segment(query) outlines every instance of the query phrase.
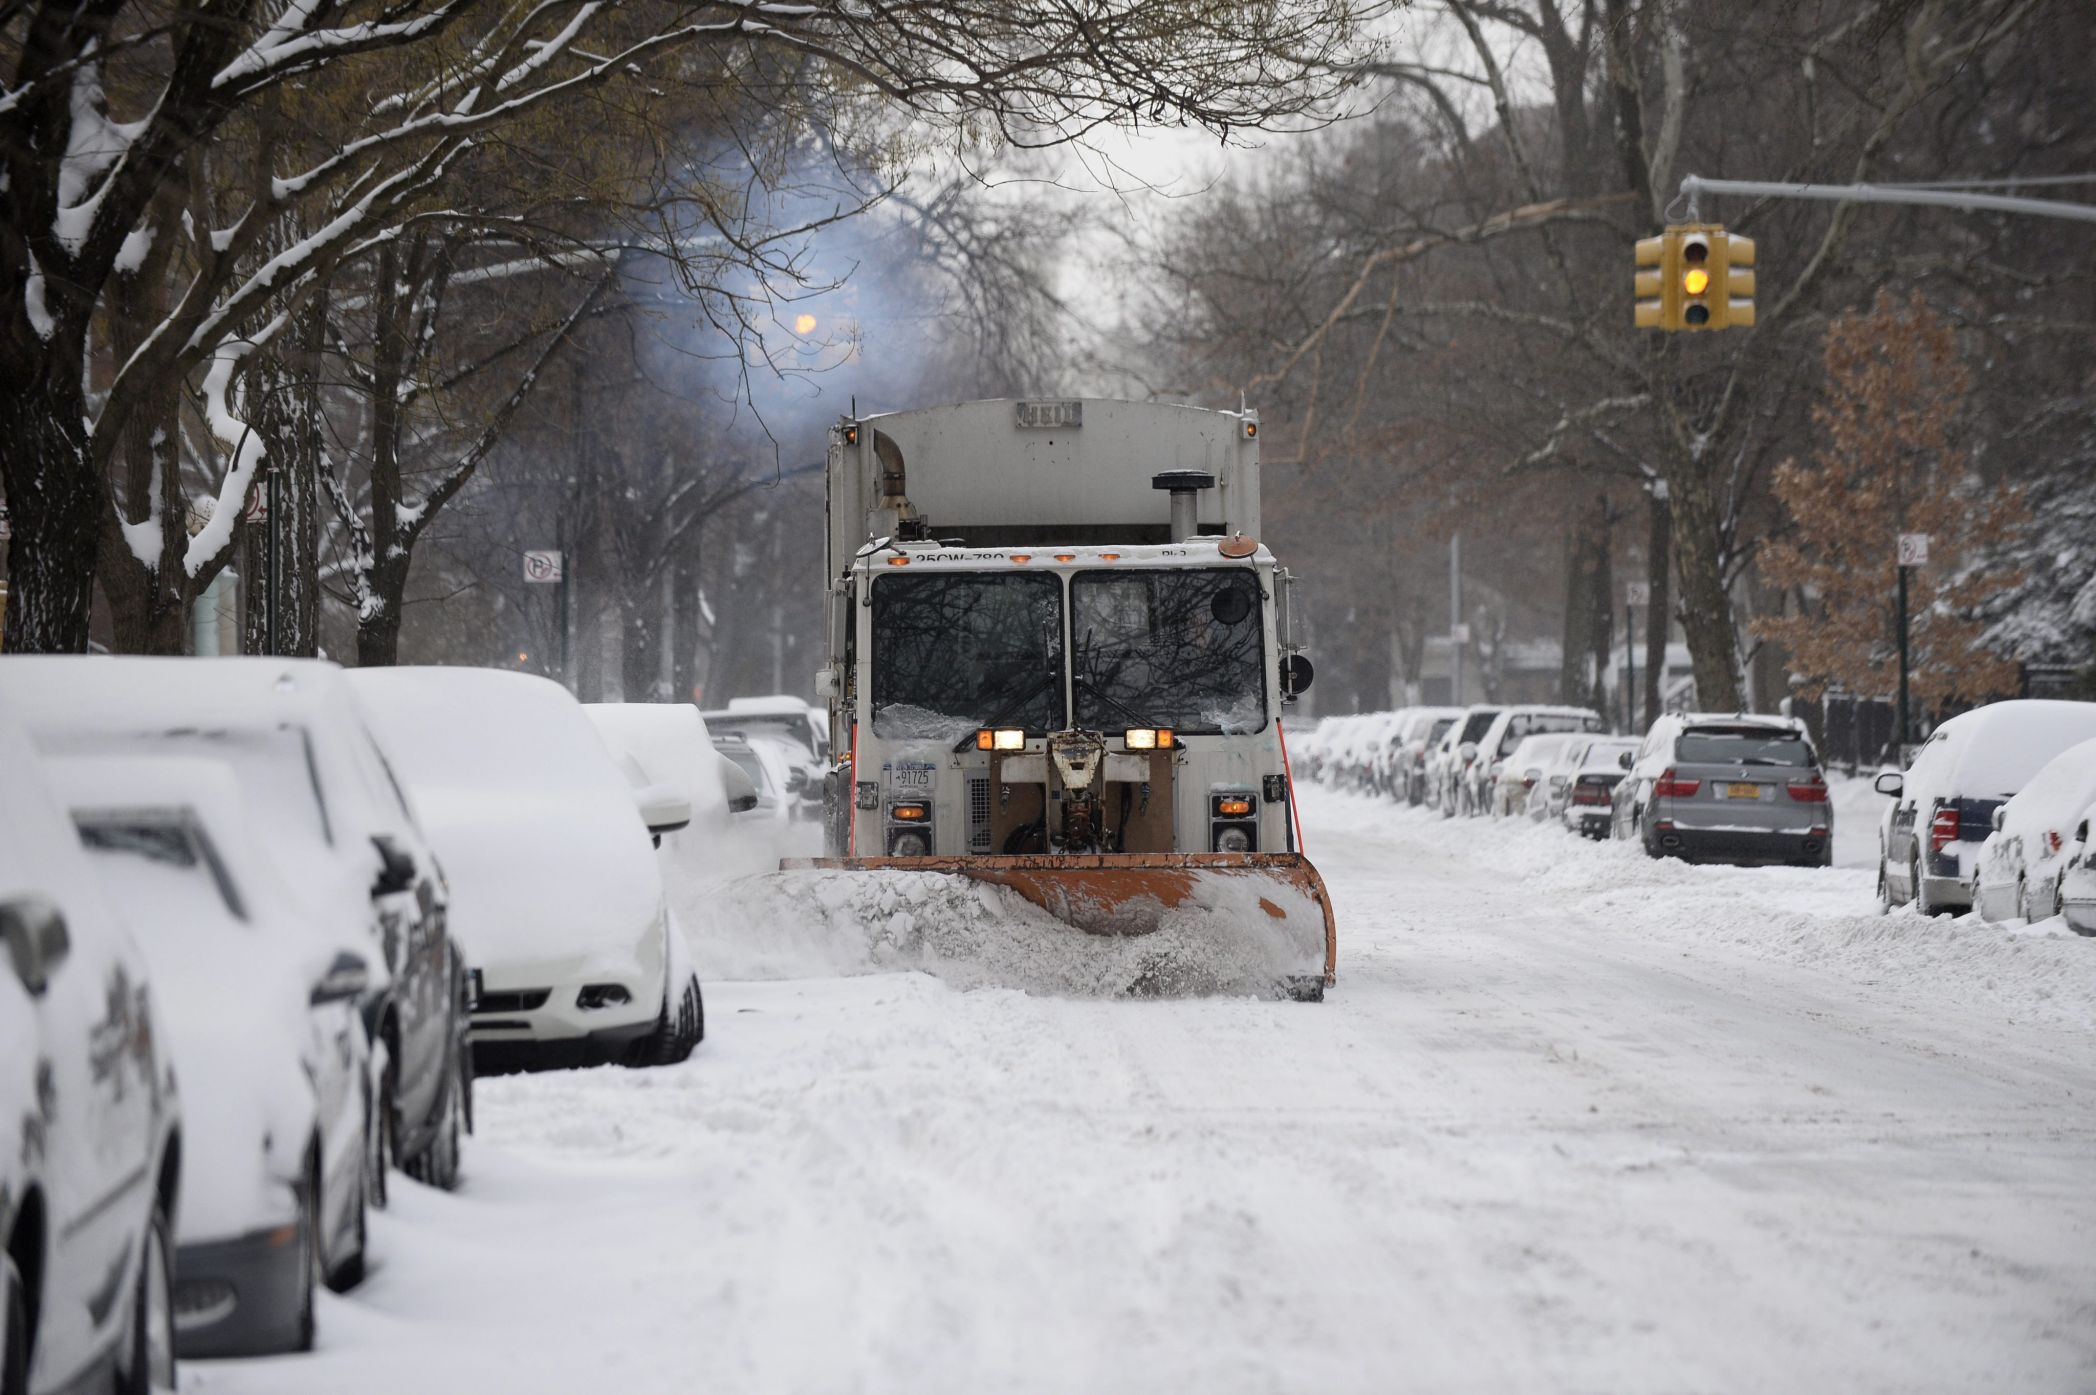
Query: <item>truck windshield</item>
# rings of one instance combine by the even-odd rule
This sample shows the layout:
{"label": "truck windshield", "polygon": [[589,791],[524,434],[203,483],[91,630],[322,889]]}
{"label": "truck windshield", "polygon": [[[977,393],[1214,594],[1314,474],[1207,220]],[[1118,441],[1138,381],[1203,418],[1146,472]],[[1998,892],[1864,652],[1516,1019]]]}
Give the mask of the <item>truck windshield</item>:
{"label": "truck windshield", "polygon": [[874,731],[887,738],[954,740],[982,726],[1013,727],[1044,733],[1064,727],[1062,600],[1060,579],[1049,573],[927,572],[877,577],[872,594],[872,667]]}
{"label": "truck windshield", "polygon": [[1075,724],[1090,730],[1161,726],[1193,735],[1263,731],[1267,720],[1262,635],[1262,592],[1256,573],[1248,569],[1083,571],[1072,578]]}

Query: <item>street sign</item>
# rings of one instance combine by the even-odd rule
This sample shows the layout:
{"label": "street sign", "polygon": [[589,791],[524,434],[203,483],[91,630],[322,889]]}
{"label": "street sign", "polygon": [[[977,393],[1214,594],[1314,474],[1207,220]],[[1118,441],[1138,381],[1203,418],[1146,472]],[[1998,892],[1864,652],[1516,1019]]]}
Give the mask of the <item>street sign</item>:
{"label": "street sign", "polygon": [[242,516],[245,522],[252,524],[258,524],[267,520],[269,512],[268,489],[264,486],[258,483],[252,490]]}
{"label": "street sign", "polygon": [[1628,582],[1626,586],[1626,603],[1636,608],[1650,605],[1650,582]]}
{"label": "street sign", "polygon": [[523,578],[527,583],[542,584],[560,583],[563,579],[563,553],[557,550],[532,550],[523,553]]}
{"label": "street sign", "polygon": [[1924,533],[1902,533],[1897,535],[1897,565],[1902,568],[1928,566],[1931,535]]}
{"label": "street sign", "polygon": [[1458,623],[1452,627],[1451,637],[1453,644],[1462,645],[1470,643],[1470,626],[1466,623]]}

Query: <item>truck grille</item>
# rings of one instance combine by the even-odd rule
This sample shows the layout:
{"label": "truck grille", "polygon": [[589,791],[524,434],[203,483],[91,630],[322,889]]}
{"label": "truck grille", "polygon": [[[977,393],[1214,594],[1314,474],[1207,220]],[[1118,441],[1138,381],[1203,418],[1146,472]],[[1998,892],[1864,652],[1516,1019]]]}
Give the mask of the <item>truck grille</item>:
{"label": "truck grille", "polygon": [[967,782],[968,802],[968,834],[970,851],[987,853],[991,847],[991,820],[990,781],[986,778],[972,778]]}

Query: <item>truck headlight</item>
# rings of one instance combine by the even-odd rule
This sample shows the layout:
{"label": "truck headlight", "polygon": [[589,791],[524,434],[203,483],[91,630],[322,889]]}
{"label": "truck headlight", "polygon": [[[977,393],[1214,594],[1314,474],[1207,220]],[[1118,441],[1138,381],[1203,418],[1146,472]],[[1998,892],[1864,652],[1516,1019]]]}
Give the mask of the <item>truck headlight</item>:
{"label": "truck headlight", "polygon": [[1129,751],[1171,749],[1175,736],[1171,729],[1128,729],[1124,734],[1124,746]]}
{"label": "truck headlight", "polygon": [[1020,729],[985,729],[978,730],[976,744],[978,750],[1019,751],[1024,749],[1025,733]]}
{"label": "truck headlight", "polygon": [[924,857],[931,853],[927,831],[914,828],[901,828],[891,831],[889,854],[895,857]]}

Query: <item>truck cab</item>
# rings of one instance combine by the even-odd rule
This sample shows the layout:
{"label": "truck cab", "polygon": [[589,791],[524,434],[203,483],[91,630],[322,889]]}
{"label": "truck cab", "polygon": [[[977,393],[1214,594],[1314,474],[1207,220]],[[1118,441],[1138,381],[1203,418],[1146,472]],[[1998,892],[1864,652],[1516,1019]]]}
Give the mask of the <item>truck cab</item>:
{"label": "truck cab", "polygon": [[832,858],[900,858],[1293,853],[1297,848],[1281,719],[1309,674],[1289,631],[1287,574],[1258,540],[1258,415],[1089,399],[992,401],[843,420],[831,431],[829,449],[830,660],[818,680],[829,700],[832,750],[842,757],[826,784],[827,841]]}

